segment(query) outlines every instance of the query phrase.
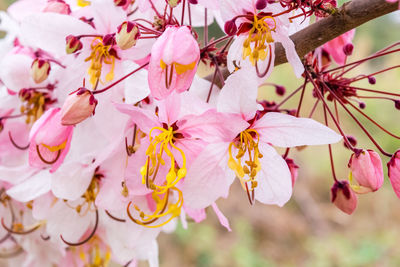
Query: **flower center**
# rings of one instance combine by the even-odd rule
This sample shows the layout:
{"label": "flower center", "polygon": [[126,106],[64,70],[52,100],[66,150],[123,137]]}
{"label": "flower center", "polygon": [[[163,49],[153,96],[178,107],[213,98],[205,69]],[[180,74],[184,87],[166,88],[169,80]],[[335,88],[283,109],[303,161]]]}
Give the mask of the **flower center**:
{"label": "flower center", "polygon": [[[270,43],[274,42],[273,37],[272,39],[271,31],[275,31],[276,27],[276,22],[274,18],[270,16],[265,16],[261,18],[258,18],[257,15],[254,15],[254,20],[252,24],[252,28],[250,30],[246,39],[243,44],[243,51],[242,55],[243,59],[249,58],[254,66],[257,60],[265,60],[268,54],[266,49],[267,47],[266,42]],[[271,24],[273,27],[271,28]]]}
{"label": "flower center", "polygon": [[90,78],[90,82],[94,87],[99,82],[102,70],[103,64],[110,65],[110,70],[107,74],[105,78],[107,82],[113,80],[114,76],[115,60],[117,56],[114,49],[109,45],[104,45],[102,37],[98,37],[93,40],[91,47],[92,51],[90,56],[85,59],[85,61],[91,61],[88,71]]}
{"label": "flower center", "polygon": [[[140,221],[132,218],[133,221],[141,225],[152,228],[164,225],[176,217],[179,216],[183,202],[182,192],[176,187],[177,183],[187,174],[186,163],[186,157],[183,151],[174,144],[174,139],[179,138],[181,134],[173,130],[173,126],[166,129],[159,127],[153,127],[149,134],[150,144],[146,152],[147,157],[145,165],[143,165],[140,171],[142,178],[142,182],[145,186],[153,191],[151,196],[157,206],[152,214],[145,214],[138,206],[134,205],[140,216]],[[160,185],[156,184],[155,181],[160,165],[165,165],[166,163],[164,154],[168,158],[170,168],[165,178]],[[182,158],[182,167],[177,166],[173,152],[179,152]],[[149,225],[162,217],[167,216],[171,216],[167,220],[157,225]],[[177,197],[178,199],[175,203],[171,203],[171,195]],[[159,131],[160,133],[153,138],[153,131]]]}
{"label": "flower center", "polygon": [[[257,131],[253,129],[247,129],[240,133],[238,137],[234,141],[230,143],[229,150],[229,155],[228,166],[234,171],[236,175],[239,179],[243,187],[247,192],[252,191],[254,202],[254,190],[257,186],[256,176],[261,167],[259,160],[263,155],[259,151],[258,147],[259,139],[259,135]],[[236,155],[234,155],[233,146],[237,149]],[[247,183],[249,182],[251,183],[250,188]],[[250,200],[250,194],[249,197]]]}

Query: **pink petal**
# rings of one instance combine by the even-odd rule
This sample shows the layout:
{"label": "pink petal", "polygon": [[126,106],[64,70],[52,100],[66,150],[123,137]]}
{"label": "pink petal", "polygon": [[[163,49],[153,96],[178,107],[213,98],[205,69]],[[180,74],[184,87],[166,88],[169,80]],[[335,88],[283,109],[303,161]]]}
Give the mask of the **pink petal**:
{"label": "pink petal", "polygon": [[114,103],[115,107],[121,112],[125,114],[130,115],[133,121],[137,124],[139,129],[145,133],[149,133],[152,128],[157,126],[160,127],[162,126],[157,117],[155,116],[154,111],[148,110],[142,109],[144,108],[139,108],[129,104],[120,104]]}
{"label": "pink petal", "polygon": [[220,222],[222,226],[223,226],[230,232],[232,231],[230,227],[229,221],[228,220],[222,212],[221,212],[215,202],[214,204],[213,202],[212,207]]}

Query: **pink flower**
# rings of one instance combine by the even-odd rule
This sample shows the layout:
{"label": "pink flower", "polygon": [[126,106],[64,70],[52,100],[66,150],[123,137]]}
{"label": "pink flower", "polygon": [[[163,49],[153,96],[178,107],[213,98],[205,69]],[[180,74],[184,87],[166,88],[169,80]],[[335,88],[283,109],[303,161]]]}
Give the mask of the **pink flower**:
{"label": "pink flower", "polygon": [[203,208],[208,206],[220,197],[227,197],[229,188],[235,177],[238,177],[251,202],[255,199],[265,204],[274,204],[282,206],[289,200],[292,192],[292,183],[291,174],[286,162],[275,150],[272,145],[282,147],[292,147],[306,145],[318,145],[338,142],[341,138],[335,132],[311,119],[299,118],[274,112],[268,113],[260,118],[257,112],[256,100],[258,87],[254,72],[243,69],[231,75],[227,80],[219,96],[217,111],[235,114],[240,119],[241,128],[233,122],[225,122],[239,129],[236,136],[210,144],[199,154],[189,170],[183,186],[183,195],[188,207],[195,208]]}
{"label": "pink flower", "polygon": [[323,45],[323,48],[331,55],[333,59],[337,64],[344,65],[346,60],[347,56],[351,54],[352,48],[352,41],[354,37],[355,31],[354,29],[353,29],[339,36]]}
{"label": "pink flower", "polygon": [[332,198],[331,199],[332,203],[334,203],[337,208],[338,208],[349,215],[353,213],[357,206],[357,196],[353,191],[347,181],[343,180],[344,181],[336,181],[334,185],[332,186],[331,191]]}
{"label": "pink flower", "polygon": [[356,193],[364,193],[373,192],[377,190],[382,186],[384,178],[383,174],[383,170],[381,160],[378,154],[371,150],[360,150],[352,155],[348,164],[351,171],[350,177],[351,177],[350,183],[353,177],[357,181],[358,185],[351,185],[353,189]]}
{"label": "pink flower", "polygon": [[73,126],[63,126],[61,123],[61,113],[59,108],[51,108],[44,113],[34,124],[30,132],[29,163],[31,166],[40,168],[51,165],[51,172],[55,171],[59,168],[67,154],[70,146],[73,130]]}
{"label": "pink flower", "polygon": [[157,99],[162,99],[169,95],[173,91],[182,92],[188,89],[192,82],[197,69],[198,61],[200,57],[200,52],[198,44],[193,37],[189,28],[185,26],[181,27],[168,27],[155,43],[152,47],[148,79],[150,89],[153,96]]}
{"label": "pink flower", "polygon": [[390,161],[389,161],[387,165],[388,167],[388,173],[389,179],[391,183],[393,189],[397,196],[400,198],[400,152],[399,154],[400,151],[397,151],[392,157]]}

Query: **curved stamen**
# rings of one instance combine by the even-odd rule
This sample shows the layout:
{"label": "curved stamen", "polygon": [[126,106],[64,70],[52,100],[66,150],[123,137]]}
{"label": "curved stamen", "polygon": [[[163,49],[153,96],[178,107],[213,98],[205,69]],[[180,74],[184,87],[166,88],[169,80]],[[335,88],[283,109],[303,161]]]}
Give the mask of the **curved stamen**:
{"label": "curved stamen", "polygon": [[41,240],[48,241],[50,238],[50,236],[43,236],[42,234],[39,236],[43,239]]}
{"label": "curved stamen", "polygon": [[84,244],[90,240],[95,234],[97,230],[99,218],[99,216],[97,208],[96,207],[95,213],[96,217],[95,218],[95,224],[93,229],[89,236],[82,241],[80,242],[75,243],[69,242],[64,239],[62,235],[60,235],[60,237],[64,243],[70,246],[79,246]]}
{"label": "curved stamen", "polygon": [[11,142],[17,149],[24,150],[28,149],[30,144],[29,143],[25,146],[21,146],[16,143],[12,136],[11,131],[8,132],[9,138]]}
{"label": "curved stamen", "polygon": [[105,210],[105,213],[112,219],[119,222],[126,222],[126,221],[125,219],[121,219],[114,216],[107,210]]}
{"label": "curved stamen", "polygon": [[11,235],[10,231],[9,233],[8,231],[7,233],[4,237],[0,239],[0,244],[6,241]]}
{"label": "curved stamen", "polygon": [[270,69],[272,60],[272,49],[270,44],[268,44],[269,54],[268,64],[267,67],[264,72],[260,73],[258,66],[258,60],[255,61],[255,66],[258,77],[262,78],[266,76],[266,75]]}
{"label": "curved stamen", "polygon": [[51,165],[55,163],[59,158],[61,154],[61,150],[59,150],[57,151],[57,155],[55,159],[52,161],[48,161],[45,159],[43,157],[40,152],[39,147],[37,144],[36,147],[37,153],[40,159],[45,163]]}
{"label": "curved stamen", "polygon": [[39,228],[43,224],[39,223],[37,225],[26,231],[17,231],[12,229],[5,225],[4,218],[1,219],[1,224],[5,230],[9,232],[10,233],[14,234],[23,235],[29,234],[33,232]]}

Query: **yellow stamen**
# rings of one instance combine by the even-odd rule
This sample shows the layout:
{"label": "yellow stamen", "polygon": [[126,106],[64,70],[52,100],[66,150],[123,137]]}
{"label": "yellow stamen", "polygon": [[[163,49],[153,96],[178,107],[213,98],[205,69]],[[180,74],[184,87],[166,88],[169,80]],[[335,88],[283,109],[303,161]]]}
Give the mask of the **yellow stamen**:
{"label": "yellow stamen", "polygon": [[41,145],[45,147],[51,152],[56,152],[65,148],[67,141],[66,139],[63,143],[57,146],[50,146],[42,143]]}
{"label": "yellow stamen", "polygon": [[[254,66],[257,60],[265,60],[268,54],[266,49],[267,47],[266,42],[270,43],[274,42],[273,37],[272,39],[271,31],[275,31],[276,27],[276,22],[274,18],[270,16],[266,16],[260,19],[259,20],[255,14],[254,19],[253,25],[250,31],[249,31],[247,39],[244,41],[243,46],[242,58],[246,59],[248,56],[250,60]],[[267,20],[272,20],[275,24],[273,28],[271,29],[266,21]]]}
{"label": "yellow stamen", "polygon": [[87,0],[77,0],[77,4],[79,7],[83,7],[87,6],[91,4],[91,2]]}
{"label": "yellow stamen", "polygon": [[[234,171],[241,182],[243,188],[246,188],[245,185],[247,182],[251,182],[251,186],[249,190],[252,191],[257,185],[256,176],[261,167],[259,159],[263,156],[259,151],[258,147],[259,139],[259,135],[257,131],[253,129],[248,129],[240,133],[238,140],[231,142],[229,146],[229,153],[228,166]],[[248,155],[248,159],[242,164],[242,158],[246,155],[246,151]],[[233,156],[232,147],[235,147],[238,151],[236,155]]]}
{"label": "yellow stamen", "polygon": [[90,56],[85,59],[85,61],[91,61],[90,66],[88,70],[88,73],[90,77],[90,82],[94,87],[100,79],[103,65],[103,63],[111,65],[110,70],[107,74],[105,78],[107,83],[108,82],[114,79],[114,75],[115,61],[116,60],[115,56],[110,53],[111,45],[104,45],[102,38],[98,37],[93,40],[91,47],[92,51]]}

